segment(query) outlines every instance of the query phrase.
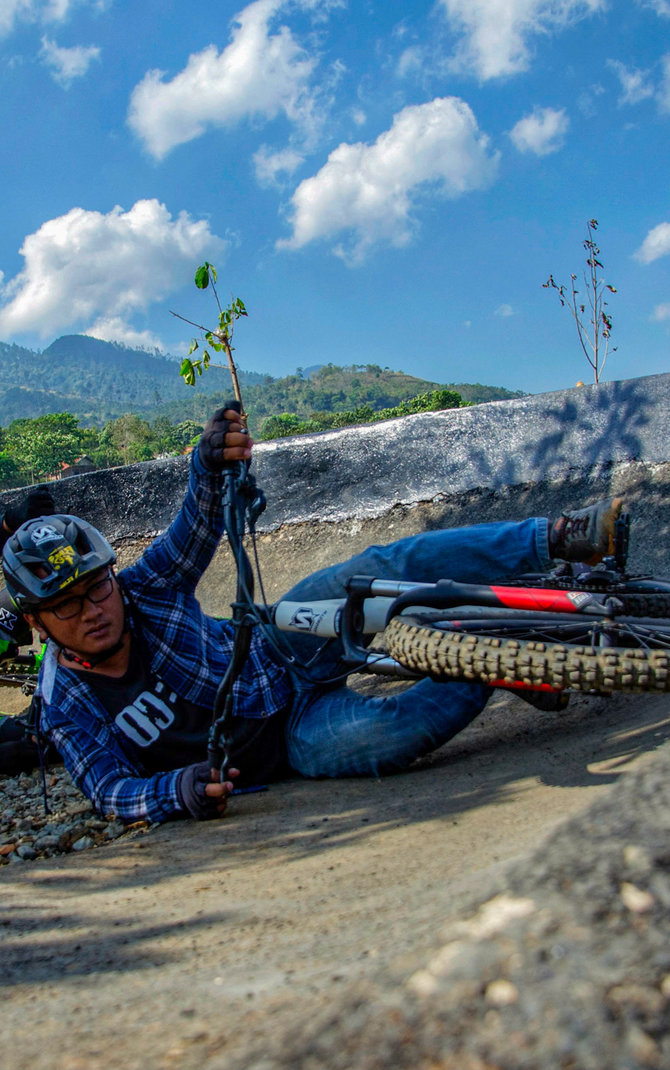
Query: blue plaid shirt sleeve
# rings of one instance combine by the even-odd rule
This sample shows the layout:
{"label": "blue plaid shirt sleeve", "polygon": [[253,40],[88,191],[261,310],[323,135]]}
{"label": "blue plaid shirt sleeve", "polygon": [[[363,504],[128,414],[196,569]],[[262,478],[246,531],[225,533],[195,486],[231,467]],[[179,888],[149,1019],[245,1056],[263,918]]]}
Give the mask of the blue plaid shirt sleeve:
{"label": "blue plaid shirt sleeve", "polygon": [[[123,581],[150,627],[153,665],[185,697],[210,709],[233,644],[227,622],[215,622],[203,615],[193,593],[219,542],[223,525],[220,477],[205,470],[195,450],[191,464],[189,486],[181,511],[166,531],[154,541],[138,561],[122,572]],[[57,665],[57,649],[50,649],[42,669],[40,687],[43,703],[43,729],[63,758],[75,783],[101,814],[114,814],[124,821],[145,819],[154,822],[185,814],[179,803],[178,785],[182,768],[146,777],[129,756],[120,733],[86,683],[85,675]],[[286,707],[290,689],[283,669],[273,663],[270,652],[255,639],[243,677],[236,686],[235,707],[243,715],[268,716]]]}
{"label": "blue plaid shirt sleeve", "polygon": [[185,814],[180,805],[177,787],[182,769],[145,777],[117,752],[102,744],[71,722],[66,725],[55,723],[49,727],[49,737],[59,751],[74,782],[99,813],[105,817],[114,816],[126,822],[145,820],[154,823]]}
{"label": "blue plaid shirt sleeve", "polygon": [[209,472],[202,463],[196,448],[191,459],[188,490],[179,513],[167,529],[155,539],[136,563],[123,571],[129,586],[138,593],[144,588],[155,589],[162,588],[179,589],[186,593],[192,593],[214,554],[222,535],[224,519],[222,495],[222,480],[219,474]]}

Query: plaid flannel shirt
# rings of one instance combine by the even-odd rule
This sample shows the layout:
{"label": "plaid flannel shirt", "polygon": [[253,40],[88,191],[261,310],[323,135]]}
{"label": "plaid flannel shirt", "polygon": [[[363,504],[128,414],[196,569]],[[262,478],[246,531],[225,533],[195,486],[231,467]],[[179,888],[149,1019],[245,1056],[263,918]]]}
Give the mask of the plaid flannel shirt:
{"label": "plaid flannel shirt", "polygon": [[[195,449],[192,458],[188,491],[181,509],[171,526],[157,538],[136,563],[120,572],[120,582],[130,608],[130,626],[147,657],[152,671],[180,696],[211,711],[218,686],[229,662],[233,646],[233,627],[229,621],[216,620],[204,614],[194,594],[196,584],[210,562],[222,534],[223,520],[219,477],[205,470]],[[126,821],[140,820],[161,821],[184,813],[179,804],[178,782],[182,769],[146,776],[138,755],[87,683],[87,674],[58,665],[58,646],[49,642],[37,685],[42,704],[40,728],[61,754],[74,781],[102,815],[113,814]],[[249,659],[234,688],[233,715],[256,718],[276,715],[288,709],[292,692],[289,675],[262,638],[254,632]]]}

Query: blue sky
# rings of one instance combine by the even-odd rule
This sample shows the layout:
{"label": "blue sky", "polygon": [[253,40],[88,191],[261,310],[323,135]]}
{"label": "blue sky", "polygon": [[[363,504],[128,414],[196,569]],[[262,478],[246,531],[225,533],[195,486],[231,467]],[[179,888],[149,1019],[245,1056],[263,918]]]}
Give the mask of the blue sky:
{"label": "blue sky", "polygon": [[241,296],[251,314],[235,334],[239,366],[280,376],[316,363],[376,363],[440,382],[476,381],[536,392],[592,379],[567,312],[542,284],[551,273],[559,283],[583,273],[586,220],[596,218],[605,281],[617,287],[609,302],[616,351],[609,356],[604,379],[670,371],[670,0],[254,0],[250,3],[127,0],[0,0],[0,175],[0,340],[42,349],[62,333],[83,333],[182,354],[193,333],[169,311],[211,323],[214,305],[191,284],[194,270],[204,258],[216,264],[222,298]]}

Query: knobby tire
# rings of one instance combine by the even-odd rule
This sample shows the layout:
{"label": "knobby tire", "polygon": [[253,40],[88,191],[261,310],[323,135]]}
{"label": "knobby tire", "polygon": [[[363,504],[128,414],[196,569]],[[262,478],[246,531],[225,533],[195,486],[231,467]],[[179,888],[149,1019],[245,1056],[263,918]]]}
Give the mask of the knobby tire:
{"label": "knobby tire", "polygon": [[547,686],[558,689],[636,692],[670,692],[670,649],[602,647],[539,640],[508,639],[493,635],[479,635],[457,630],[443,630],[407,616],[399,616],[392,619],[383,634],[389,654],[406,667],[437,680],[462,679],[490,684],[504,682],[509,684],[520,683],[533,687]]}

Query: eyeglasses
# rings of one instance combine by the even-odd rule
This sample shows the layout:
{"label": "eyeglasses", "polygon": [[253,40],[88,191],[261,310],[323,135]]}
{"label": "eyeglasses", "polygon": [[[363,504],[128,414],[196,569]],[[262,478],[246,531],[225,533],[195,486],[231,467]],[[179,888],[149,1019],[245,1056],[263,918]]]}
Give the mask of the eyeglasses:
{"label": "eyeglasses", "polygon": [[111,594],[114,586],[112,573],[108,571],[105,577],[90,586],[84,593],[66,598],[54,605],[40,607],[42,612],[47,611],[53,614],[60,620],[67,620],[81,614],[86,600],[94,604],[103,603]]}

